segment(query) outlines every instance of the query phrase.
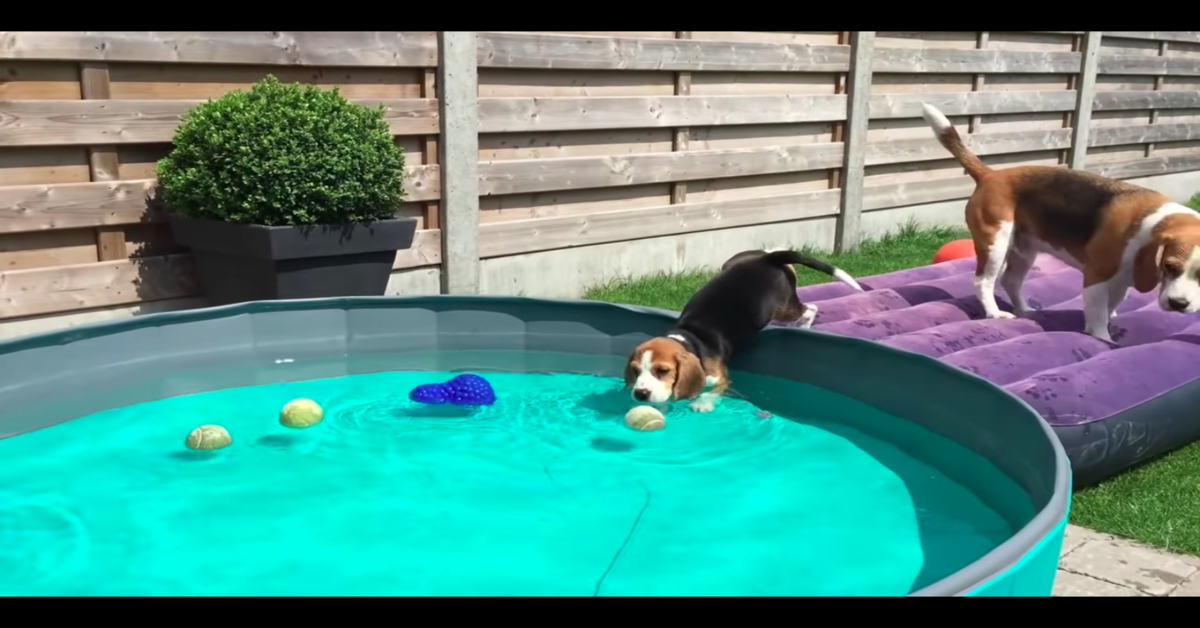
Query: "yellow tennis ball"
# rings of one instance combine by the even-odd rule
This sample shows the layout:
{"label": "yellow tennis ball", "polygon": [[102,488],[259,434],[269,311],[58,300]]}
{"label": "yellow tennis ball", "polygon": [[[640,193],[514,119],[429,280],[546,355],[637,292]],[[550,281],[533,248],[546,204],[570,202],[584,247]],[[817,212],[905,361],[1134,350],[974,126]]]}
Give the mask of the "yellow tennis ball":
{"label": "yellow tennis ball", "polygon": [[191,431],[185,441],[185,446],[193,450],[206,451],[219,450],[232,444],[231,436],[226,429],[218,425],[203,425]]}
{"label": "yellow tennis ball", "polygon": [[649,406],[639,406],[630,410],[625,416],[625,423],[627,427],[641,431],[656,431],[665,428],[665,419],[662,413],[658,410]]}
{"label": "yellow tennis ball", "polygon": [[307,428],[317,424],[323,419],[323,410],[315,401],[301,398],[288,402],[283,408],[280,414],[280,424],[290,428]]}

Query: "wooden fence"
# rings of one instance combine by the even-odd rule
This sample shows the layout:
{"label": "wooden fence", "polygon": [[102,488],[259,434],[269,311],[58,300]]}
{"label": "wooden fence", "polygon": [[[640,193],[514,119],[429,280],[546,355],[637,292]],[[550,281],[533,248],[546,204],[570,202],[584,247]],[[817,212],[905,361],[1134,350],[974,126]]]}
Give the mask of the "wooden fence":
{"label": "wooden fence", "polygon": [[[406,213],[422,221],[414,247],[396,255],[397,277],[418,269],[442,276],[443,291],[475,291],[491,260],[529,255],[528,274],[541,273],[535,253],[629,241],[825,219],[834,225],[834,246],[854,246],[871,212],[965,198],[972,182],[934,139],[919,114],[922,101],[937,105],[969,135],[967,143],[993,165],[1033,163],[1082,168],[1121,179],[1200,170],[1200,32],[1065,32],[627,32],[623,33],[459,32],[0,32],[0,319],[17,319],[178,301],[199,294],[190,263],[146,201],[156,160],[166,154],[180,115],[193,105],[274,73],[282,80],[335,86],[356,102],[386,105],[392,130],[408,157]],[[486,291],[507,291],[497,280]]]}

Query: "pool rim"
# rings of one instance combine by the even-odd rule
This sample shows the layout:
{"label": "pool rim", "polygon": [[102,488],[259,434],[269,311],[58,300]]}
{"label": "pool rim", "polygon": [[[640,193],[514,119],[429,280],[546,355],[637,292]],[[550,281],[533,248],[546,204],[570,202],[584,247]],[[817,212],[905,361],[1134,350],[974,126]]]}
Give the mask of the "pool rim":
{"label": "pool rim", "polygon": [[[1002,543],[978,559],[943,578],[905,596],[956,596],[969,595],[1006,575],[1061,531],[1068,513],[1071,499],[1071,470],[1065,450],[1053,429],[1034,409],[1018,396],[974,374],[936,359],[867,340],[813,330],[770,326],[759,334],[818,335],[831,342],[874,352],[903,355],[906,360],[924,361],[928,368],[941,371],[953,378],[967,378],[1015,402],[1036,422],[1054,452],[1055,475],[1052,493],[1046,504],[1023,526]],[[340,309],[412,309],[422,302],[461,303],[465,305],[482,302],[615,309],[662,318],[664,323],[674,322],[679,312],[664,309],[580,299],[556,299],[495,295],[423,295],[419,296],[352,297],[259,301],[155,313],[92,323],[0,340],[0,355],[24,350],[65,345],[90,338],[144,328],[267,312]]]}

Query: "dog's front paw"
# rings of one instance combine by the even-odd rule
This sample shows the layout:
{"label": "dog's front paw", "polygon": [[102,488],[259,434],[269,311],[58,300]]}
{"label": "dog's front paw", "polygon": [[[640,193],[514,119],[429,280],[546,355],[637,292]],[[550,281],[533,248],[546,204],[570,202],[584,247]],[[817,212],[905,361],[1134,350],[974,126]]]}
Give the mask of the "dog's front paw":
{"label": "dog's front paw", "polygon": [[1015,319],[1018,318],[1017,315],[1010,312],[999,311],[989,317],[991,318],[1001,320]]}
{"label": "dog's front paw", "polygon": [[691,402],[688,406],[694,411],[704,413],[710,412],[714,410],[715,406],[714,402],[712,400],[704,399],[698,399]]}

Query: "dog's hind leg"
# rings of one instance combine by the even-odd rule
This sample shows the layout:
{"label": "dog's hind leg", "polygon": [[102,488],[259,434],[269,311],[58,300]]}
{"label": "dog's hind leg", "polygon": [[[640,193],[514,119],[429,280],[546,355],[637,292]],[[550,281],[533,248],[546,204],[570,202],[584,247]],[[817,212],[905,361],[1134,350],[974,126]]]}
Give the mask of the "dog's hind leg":
{"label": "dog's hind leg", "polygon": [[784,303],[775,309],[772,315],[772,321],[791,323],[800,322],[800,328],[811,328],[818,311],[817,306],[800,302],[793,289]]}
{"label": "dog's hind leg", "polygon": [[1023,283],[1036,258],[1036,254],[1022,248],[1018,237],[1010,244],[1003,271],[1000,278],[1000,284],[1007,294],[1013,307],[1013,312],[1017,317],[1024,316],[1032,311],[1023,297],[1022,290]]}
{"label": "dog's hind leg", "polygon": [[978,298],[987,318],[1000,319],[1014,319],[1016,315],[1000,310],[995,297],[996,282],[1003,271],[1012,244],[1014,223],[1010,221],[1000,221],[994,225],[970,225],[975,246],[977,262],[974,283]]}

